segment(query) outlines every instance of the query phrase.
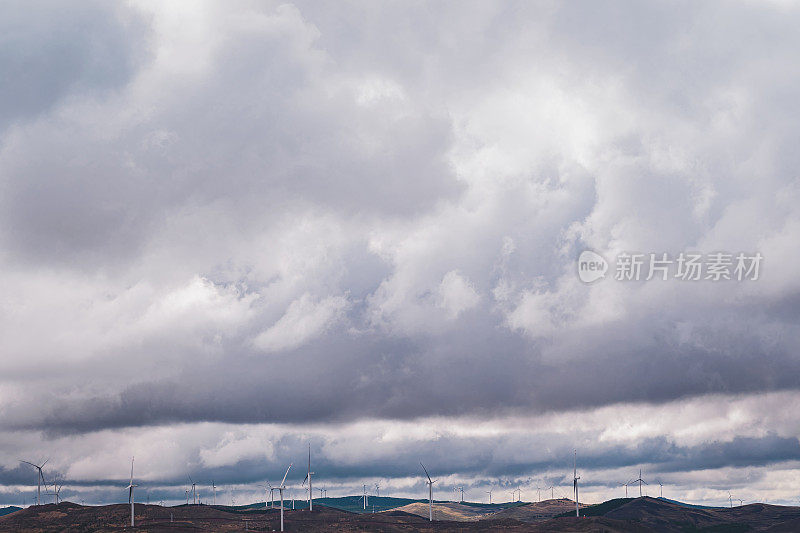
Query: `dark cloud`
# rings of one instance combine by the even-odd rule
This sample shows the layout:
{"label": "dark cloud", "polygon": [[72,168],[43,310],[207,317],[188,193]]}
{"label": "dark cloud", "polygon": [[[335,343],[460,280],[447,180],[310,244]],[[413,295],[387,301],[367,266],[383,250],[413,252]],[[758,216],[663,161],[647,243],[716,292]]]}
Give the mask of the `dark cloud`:
{"label": "dark cloud", "polygon": [[66,98],[91,96],[102,97],[108,92],[125,86],[148,55],[146,21],[129,10],[99,2],[89,2],[77,7],[49,1],[27,2],[10,1],[0,6],[0,69],[4,74],[0,90],[0,132],[14,122],[21,124],[28,120],[33,120],[51,110]]}

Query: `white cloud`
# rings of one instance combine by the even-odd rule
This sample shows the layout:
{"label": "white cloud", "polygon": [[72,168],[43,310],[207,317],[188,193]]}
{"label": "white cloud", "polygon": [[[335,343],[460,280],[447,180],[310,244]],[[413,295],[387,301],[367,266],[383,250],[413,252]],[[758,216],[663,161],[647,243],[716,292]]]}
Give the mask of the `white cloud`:
{"label": "white cloud", "polygon": [[445,274],[439,287],[439,306],[445,310],[450,318],[454,319],[461,313],[474,307],[478,304],[480,297],[472,285],[456,271],[451,271]]}
{"label": "white cloud", "polygon": [[319,301],[316,301],[307,293],[291,303],[285,313],[277,322],[261,333],[254,339],[254,343],[257,348],[265,352],[273,352],[293,349],[300,346],[321,334],[337,320],[347,308],[348,303],[346,298],[341,296],[329,297]]}

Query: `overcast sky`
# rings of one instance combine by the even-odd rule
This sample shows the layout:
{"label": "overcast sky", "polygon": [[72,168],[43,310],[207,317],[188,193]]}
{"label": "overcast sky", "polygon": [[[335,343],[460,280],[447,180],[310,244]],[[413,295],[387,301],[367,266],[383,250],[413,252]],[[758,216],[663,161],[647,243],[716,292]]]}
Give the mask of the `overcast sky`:
{"label": "overcast sky", "polygon": [[[66,478],[64,493],[71,501],[124,501],[130,457],[135,454],[140,498],[182,500],[187,476],[231,490],[238,502],[263,500],[263,485],[295,462],[290,482],[300,486],[307,443],[311,442],[318,482],[332,496],[358,493],[362,484],[380,482],[383,494],[423,497],[420,459],[439,479],[436,497],[449,498],[454,484],[465,485],[467,498],[480,501],[491,486],[502,502],[519,483],[527,500],[553,484],[555,495],[570,495],[574,448],[587,502],[625,495],[620,484],[642,473],[652,493],[699,503],[722,504],[734,498],[798,504],[800,489],[800,202],[799,5],[794,2],[435,2],[186,2],[2,2],[0,10],[0,504],[31,503],[35,471],[17,461],[51,458],[44,475]],[[757,281],[618,281],[609,275],[589,285],[578,279],[576,259],[587,248],[609,259],[625,253],[761,253]]]}

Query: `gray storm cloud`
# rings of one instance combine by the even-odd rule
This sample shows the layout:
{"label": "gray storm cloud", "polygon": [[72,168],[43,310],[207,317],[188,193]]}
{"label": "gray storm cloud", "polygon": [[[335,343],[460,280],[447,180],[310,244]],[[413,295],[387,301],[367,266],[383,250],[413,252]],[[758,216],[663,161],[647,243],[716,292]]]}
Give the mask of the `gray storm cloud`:
{"label": "gray storm cloud", "polygon": [[[436,4],[213,3],[171,10],[153,1],[120,6],[90,3],[69,11],[55,3],[5,3],[0,44],[0,125],[0,271],[3,281],[0,428],[10,451],[0,453],[0,481],[8,486],[25,482],[15,450],[47,450],[50,438],[74,443],[54,467],[95,485],[114,481],[70,460],[89,455],[104,463],[113,455],[106,434],[148,433],[171,423],[202,435],[214,424],[248,426],[249,438],[208,437],[204,445],[165,438],[163,445],[188,447],[186,465],[231,483],[252,483],[281,469],[316,427],[332,424],[405,424],[418,419],[491,420],[615,409],[625,421],[642,405],[665,409],[674,422],[639,442],[634,434],[604,445],[579,415],[546,454],[500,460],[498,451],[546,443],[537,428],[499,440],[428,435],[407,444],[415,451],[400,455],[378,443],[379,455],[360,465],[331,452],[342,435],[330,427],[318,435],[321,467],[347,484],[360,476],[410,477],[420,454],[431,456],[451,475],[526,477],[560,468],[571,448],[582,443],[587,468],[603,471],[646,462],[687,484],[695,470],[785,467],[798,459],[797,439],[776,420],[749,434],[732,416],[709,414],[707,422],[722,433],[692,440],[680,421],[680,403],[719,394],[757,406],[773,394],[794,398],[798,388],[800,184],[798,180],[797,7],[785,3],[556,5],[548,3]],[[765,256],[760,280],[747,282],[619,282],[608,279],[584,286],[575,275],[575,260],[584,248],[612,257],[621,252],[759,252]],[[279,438],[256,428],[274,423],[294,428],[272,443],[273,454],[252,456],[249,443]],[[152,480],[168,485],[183,478],[185,469]],[[376,429],[367,442],[383,442]]]}

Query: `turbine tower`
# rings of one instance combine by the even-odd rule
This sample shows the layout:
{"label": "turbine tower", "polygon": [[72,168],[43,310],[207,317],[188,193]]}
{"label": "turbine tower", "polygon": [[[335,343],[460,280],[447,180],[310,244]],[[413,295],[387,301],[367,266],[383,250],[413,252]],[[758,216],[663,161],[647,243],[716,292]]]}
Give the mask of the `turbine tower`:
{"label": "turbine tower", "polygon": [[363,492],[362,496],[363,504],[363,509],[366,510],[367,506],[367,502],[368,498],[366,490],[366,486],[367,485],[363,484]]}
{"label": "turbine tower", "polygon": [[[267,485],[265,488],[265,508],[270,507],[268,508],[272,508],[274,505],[274,489],[268,481],[267,480]],[[267,504],[266,497],[266,493],[267,489],[269,492],[269,496],[270,500],[269,504]]]}
{"label": "turbine tower", "polygon": [[642,497],[642,484],[648,485],[647,484],[642,478],[642,472],[640,468],[640,470],[638,479],[632,481],[632,483],[639,483],[640,497]]}
{"label": "turbine tower", "polygon": [[280,531],[283,532],[284,530],[284,499],[285,481],[289,471],[293,463],[291,463],[287,469],[283,479],[281,483],[277,488],[279,492],[280,496],[280,504],[281,526]]}
{"label": "turbine tower", "polygon": [[131,527],[134,527],[134,487],[139,486],[134,484],[133,483],[134,459],[132,456],[131,468],[131,472],[130,479],[128,487],[126,487],[129,491],[129,503],[131,507]]}
{"label": "turbine tower", "polygon": [[40,505],[41,487],[43,483],[47,491],[47,487],[42,471],[43,468],[50,459],[46,459],[41,465],[37,465],[31,462],[20,460],[20,462],[30,465],[37,469],[38,473],[37,478],[37,487],[36,506]]}
{"label": "turbine tower", "polygon": [[311,457],[310,442],[308,445],[308,467],[307,474],[302,484],[305,485],[306,480],[308,481],[309,503],[309,511],[313,511],[313,498],[312,481],[312,477],[315,473],[311,471]]}
{"label": "turbine tower", "polygon": [[[191,477],[187,475],[188,478],[191,484],[191,489],[193,505],[197,503],[196,487],[196,483],[193,481]],[[188,503],[188,497],[187,499],[187,505]]]}
{"label": "turbine tower", "polygon": [[492,492],[494,492],[490,489],[489,491],[485,491],[489,496],[489,504],[492,504]]}
{"label": "turbine tower", "polygon": [[577,461],[577,453],[575,449],[574,454],[574,463],[573,484],[574,492],[576,508],[576,517],[580,517],[579,510],[579,492],[578,481],[580,478],[577,474],[577,469],[576,465]]}
{"label": "turbine tower", "polygon": [[379,489],[380,491],[380,486],[379,482],[375,484],[376,492],[376,497],[380,498],[378,497],[380,497]]}
{"label": "turbine tower", "polygon": [[63,484],[58,484],[56,479],[54,481],[53,487],[54,489],[55,503],[58,504],[61,502],[60,495],[60,491],[63,486]]}
{"label": "turbine tower", "polygon": [[214,481],[212,480],[213,499],[213,505],[216,505],[216,487]]}
{"label": "turbine tower", "polygon": [[53,480],[52,488],[53,486],[53,492],[46,492],[46,494],[54,496],[54,504],[58,505],[60,498],[60,491],[63,485],[59,484],[59,480],[57,476]]}
{"label": "turbine tower", "polygon": [[455,493],[460,491],[461,495],[460,503],[463,503],[464,501],[464,491],[463,486],[459,486],[459,487],[454,488]]}
{"label": "turbine tower", "polygon": [[439,480],[433,480],[431,479],[427,470],[421,462],[419,463],[423,468],[428,479],[427,483],[429,487],[429,521],[433,522],[432,501],[432,487],[434,483]]}

